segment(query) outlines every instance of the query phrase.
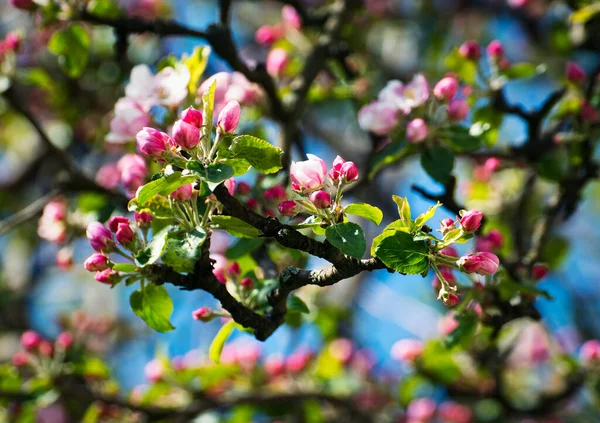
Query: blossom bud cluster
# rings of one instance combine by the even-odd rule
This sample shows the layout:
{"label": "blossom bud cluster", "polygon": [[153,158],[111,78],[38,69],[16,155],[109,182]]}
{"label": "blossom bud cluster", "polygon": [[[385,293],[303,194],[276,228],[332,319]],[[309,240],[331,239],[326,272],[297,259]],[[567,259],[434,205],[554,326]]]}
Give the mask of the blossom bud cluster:
{"label": "blossom bud cluster", "polygon": [[[405,84],[397,80],[389,81],[379,94],[377,99],[361,108],[358,115],[358,121],[361,128],[376,135],[385,136],[391,134],[397,130],[404,128],[406,140],[411,143],[420,143],[426,140],[430,134],[432,124],[435,120],[437,108],[443,108],[451,121],[460,121],[466,118],[469,110],[469,106],[466,100],[458,97],[460,86],[459,82],[455,75],[449,74],[436,83],[432,91],[433,96],[431,96],[428,82],[424,75],[416,74],[410,83]],[[428,108],[424,106],[431,103],[434,107]]]}
{"label": "blossom bud cluster", "polygon": [[72,347],[75,341],[72,333],[68,331],[61,332],[53,342],[44,338],[37,332],[33,330],[27,330],[21,336],[20,341],[22,349],[14,354],[12,358],[12,364],[18,368],[36,364],[42,366],[44,362],[39,359],[53,357],[56,351],[64,352]]}
{"label": "blossom bud cluster", "polygon": [[96,175],[96,182],[101,186],[110,190],[116,190],[122,183],[129,198],[135,197],[136,190],[147,181],[148,171],[146,160],[143,156],[131,153],[124,155],[117,163],[108,163],[100,167]]}

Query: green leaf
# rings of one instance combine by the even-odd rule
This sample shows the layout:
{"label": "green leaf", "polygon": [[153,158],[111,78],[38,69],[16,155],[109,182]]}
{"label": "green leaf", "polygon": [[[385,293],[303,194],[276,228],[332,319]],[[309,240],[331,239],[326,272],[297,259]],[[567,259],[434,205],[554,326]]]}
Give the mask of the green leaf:
{"label": "green leaf", "polygon": [[462,80],[468,84],[473,84],[476,82],[477,72],[477,65],[475,61],[466,59],[460,55],[456,47],[444,60],[444,64],[446,68],[450,71],[455,72]]}
{"label": "green leaf", "polygon": [[219,364],[220,362],[221,353],[227,340],[236,326],[236,323],[233,321],[229,321],[223,325],[213,340],[209,348],[209,357],[214,363]]}
{"label": "green leaf", "polygon": [[137,267],[134,264],[130,263],[119,263],[115,265],[111,268],[115,271],[124,272],[132,272],[136,271]]}
{"label": "green leaf", "polygon": [[592,19],[595,15],[600,13],[600,3],[596,2],[588,5],[572,13],[570,17],[571,22],[575,23],[584,24],[588,21]]}
{"label": "green leaf", "polygon": [[451,352],[443,346],[441,342],[437,341],[430,341],[425,347],[419,359],[418,363],[421,368],[425,370],[426,374],[433,376],[433,379],[440,383],[447,385],[458,381],[461,375],[461,369],[452,356]]}
{"label": "green leaf", "polygon": [[256,238],[260,235],[260,231],[254,227],[243,221],[237,218],[230,216],[214,216],[210,219],[214,229],[219,229],[227,231],[230,234],[236,237],[243,238]]}
{"label": "green leaf", "polygon": [[370,180],[383,168],[392,164],[413,153],[416,149],[416,144],[409,144],[404,140],[399,141],[394,141],[387,145],[380,151],[374,154],[369,163],[369,172],[368,177]]}
{"label": "green leaf", "polygon": [[412,401],[425,393],[431,394],[432,388],[430,383],[424,377],[417,374],[411,374],[404,378],[399,385],[399,396],[400,404],[405,407]]}
{"label": "green leaf", "polygon": [[182,176],[181,172],[174,172],[173,174],[159,178],[144,185],[137,194],[137,202],[139,206],[144,206],[146,202],[156,195],[169,195],[181,186],[192,183],[196,180],[196,176],[190,175]]}
{"label": "green leaf", "polygon": [[354,203],[356,204],[351,204],[344,209],[344,212],[348,214],[362,217],[378,225],[380,224],[383,218],[383,212],[378,208],[374,206],[364,203]]}
{"label": "green leaf", "polygon": [[300,298],[293,294],[292,294],[288,297],[287,302],[287,307],[289,310],[293,310],[304,314],[309,314],[309,309],[307,305]]}
{"label": "green leaf", "polygon": [[143,289],[134,291],[130,297],[130,305],[134,313],[144,321],[149,326],[153,329],[161,333],[170,331],[175,329],[169,320],[173,310],[173,303],[165,287],[161,285],[148,284]]}
{"label": "green leaf", "polygon": [[128,211],[135,211],[139,213],[143,212],[147,212],[152,214],[153,218],[162,219],[170,219],[174,216],[170,206],[169,201],[165,196],[155,195],[151,197],[141,207],[138,203],[138,199],[134,198],[129,202],[128,207]]}
{"label": "green leaf", "polygon": [[539,157],[536,168],[538,175],[543,178],[552,181],[559,182],[565,177],[568,171],[568,156],[562,151],[557,150],[548,152]]}
{"label": "green leaf", "polygon": [[433,206],[432,206],[424,213],[418,216],[415,222],[416,226],[416,227],[421,228],[427,221],[433,217],[438,207],[442,206],[441,202],[437,202],[437,204]]}
{"label": "green leaf", "polygon": [[88,5],[88,12],[92,15],[105,18],[116,18],[121,14],[121,10],[117,2],[113,0],[91,0]]}
{"label": "green leaf", "polygon": [[487,146],[492,146],[496,143],[498,136],[500,127],[502,123],[504,115],[493,107],[489,105],[486,105],[475,110],[473,114],[473,122],[469,131],[469,136],[472,136],[476,141],[478,147],[480,143],[479,140],[480,138],[484,140]]}
{"label": "green leaf", "polygon": [[234,153],[233,158],[240,158],[245,160],[253,166],[259,172],[266,174],[277,172],[281,167],[281,160],[282,150],[272,145],[268,142],[259,138],[248,135],[243,135],[234,138],[229,150]]}
{"label": "green leaf", "polygon": [[455,151],[460,152],[477,150],[481,145],[481,140],[477,135],[469,133],[469,129],[458,125],[456,125],[443,129],[438,132],[439,138],[451,147]]}
{"label": "green leaf", "polygon": [[240,238],[235,244],[228,248],[225,253],[225,257],[231,260],[234,260],[239,258],[254,251],[261,246],[264,242],[264,238],[256,238],[252,239],[248,238]]}
{"label": "green leaf", "polygon": [[327,240],[334,246],[342,251],[343,253],[360,259],[363,255],[366,249],[366,242],[364,233],[360,226],[354,223],[347,222],[326,227],[325,235]]}
{"label": "green leaf", "polygon": [[419,274],[425,272],[429,266],[429,257],[428,259],[429,247],[424,241],[414,241],[411,235],[402,231],[396,231],[393,235],[385,238],[380,242],[376,249],[376,256],[387,266],[401,273],[408,274]]}
{"label": "green leaf", "polygon": [[178,272],[193,272],[195,263],[199,259],[202,250],[202,246],[206,239],[206,231],[202,228],[197,226],[193,231],[173,233],[168,236],[165,251],[162,256],[162,262],[171,267]]}
{"label": "green leaf", "polygon": [[405,226],[410,228],[412,226],[411,213],[410,205],[408,202],[407,198],[394,195],[392,197],[393,201],[397,204],[398,208],[398,212],[401,220],[404,225]]}
{"label": "green leaf", "polygon": [[535,66],[535,65],[528,63],[519,63],[512,65],[507,69],[502,72],[503,75],[510,79],[530,78],[546,71],[546,66],[544,65]]}
{"label": "green leaf", "polygon": [[193,51],[190,57],[184,57],[182,61],[188,67],[190,74],[190,80],[188,86],[188,92],[195,93],[198,87],[199,80],[206,68],[208,63],[208,59],[211,51],[210,47],[206,46],[197,46]]}
{"label": "green leaf", "polygon": [[382,240],[390,236],[394,235],[395,232],[399,230],[408,233],[411,231],[411,227],[406,225],[402,220],[396,220],[385,227],[382,233],[374,238],[372,244],[370,251],[372,256],[376,256],[375,252],[377,247]]}
{"label": "green leaf", "polygon": [[73,24],[66,28],[55,32],[52,36],[49,42],[48,47],[51,52],[58,56],[60,66],[67,75],[71,78],[76,78],[81,75],[88,61],[89,54],[90,40],[88,33],[81,25]]}
{"label": "green leaf", "polygon": [[170,232],[174,231],[175,227],[171,226],[167,226],[153,236],[152,240],[148,244],[145,249],[141,251],[135,256],[136,264],[140,267],[155,263],[161,256],[166,246],[166,240]]}
{"label": "green leaf", "polygon": [[425,150],[421,156],[421,165],[432,178],[438,182],[445,183],[448,181],[454,165],[454,156],[451,150],[441,146],[437,146]]}
{"label": "green leaf", "polygon": [[222,163],[217,163],[211,164],[206,167],[199,162],[189,161],[187,167],[188,169],[208,183],[209,188],[212,190],[220,183],[234,176],[234,169],[229,165]]}
{"label": "green leaf", "polygon": [[216,79],[206,92],[202,95],[203,111],[203,119],[204,125],[203,136],[211,138],[213,121],[214,103],[214,99],[216,88]]}
{"label": "green leaf", "polygon": [[234,176],[238,176],[243,175],[249,171],[251,167],[250,163],[243,159],[234,159],[226,158],[224,159],[219,159],[219,163],[222,163],[229,166],[233,168],[234,172]]}
{"label": "green leaf", "polygon": [[474,334],[478,324],[478,318],[474,314],[462,315],[457,319],[459,323],[458,327],[445,337],[443,341],[444,346],[449,349],[461,344],[467,348]]}

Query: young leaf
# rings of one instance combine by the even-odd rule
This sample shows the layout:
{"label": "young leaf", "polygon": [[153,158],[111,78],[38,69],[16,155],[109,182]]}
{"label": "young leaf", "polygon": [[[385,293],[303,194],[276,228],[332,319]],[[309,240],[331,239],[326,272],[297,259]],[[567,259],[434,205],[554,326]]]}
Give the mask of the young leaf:
{"label": "young leaf", "polygon": [[259,138],[248,135],[244,135],[234,138],[229,150],[234,153],[233,158],[244,159],[254,167],[258,171],[265,174],[277,172],[281,167],[281,160],[282,150],[272,145],[268,142]]}
{"label": "young leaf", "polygon": [[458,125],[455,125],[439,131],[438,134],[441,139],[455,151],[460,152],[477,150],[481,144],[481,139],[474,134],[470,133],[469,129]]}
{"label": "young leaf", "polygon": [[198,87],[198,83],[200,78],[204,72],[208,63],[208,59],[211,51],[211,48],[207,46],[197,46],[193,51],[189,58],[185,58],[184,63],[188,68],[190,72],[190,80],[188,86],[189,92],[195,93]]}
{"label": "young leaf", "polygon": [[137,202],[139,206],[144,206],[146,202],[156,195],[168,195],[181,186],[192,183],[196,180],[196,176],[190,175],[182,176],[181,172],[174,172],[174,173],[160,178],[150,182],[143,186],[138,193],[137,198]]}
{"label": "young leaf", "polygon": [[424,151],[421,156],[421,164],[425,171],[435,180],[441,183],[445,183],[448,181],[454,165],[454,155],[450,150],[444,147],[439,146],[437,147],[429,148]]}
{"label": "young leaf", "polygon": [[138,253],[135,257],[136,263],[139,267],[143,267],[149,264],[155,263],[161,256],[165,248],[167,236],[176,228],[172,226],[167,226],[161,230],[161,231],[154,235],[152,239],[146,247],[145,249]]}
{"label": "young leaf", "polygon": [[206,238],[206,233],[203,228],[198,227],[190,232],[183,232],[173,233],[168,236],[165,251],[162,256],[162,262],[171,267],[178,272],[192,272],[195,264],[201,254],[201,248]]}
{"label": "young leaf", "polygon": [[412,227],[411,215],[411,211],[410,206],[406,198],[393,195],[392,197],[393,201],[397,204],[399,213],[400,219],[406,227]]}
{"label": "young leaf", "polygon": [[302,313],[307,314],[310,312],[308,307],[300,298],[293,294],[292,294],[288,297],[287,302],[287,307],[289,310],[293,310]]}
{"label": "young leaf", "polygon": [[143,290],[137,290],[132,293],[130,297],[130,305],[134,313],[153,329],[159,332],[167,332],[176,328],[171,324],[170,319],[173,309],[173,303],[167,291],[164,286],[160,285],[149,284],[145,286]]}
{"label": "young leaf", "polygon": [[208,183],[209,188],[212,190],[220,183],[234,176],[234,169],[229,165],[222,163],[211,164],[206,167],[198,162],[190,161],[187,166],[188,169]]}
{"label": "young leaf", "polygon": [[235,321],[229,321],[223,325],[213,340],[209,348],[209,357],[214,363],[219,364],[220,362],[221,353],[224,347],[225,343],[231,334],[236,325]]}
{"label": "young leaf", "polygon": [[117,263],[111,268],[115,271],[124,272],[133,272],[136,270],[136,266],[134,264],[130,263]]}
{"label": "young leaf", "polygon": [[392,236],[398,230],[403,232],[410,233],[412,227],[407,227],[402,220],[396,220],[385,227],[382,233],[374,238],[372,244],[370,251],[372,256],[376,256],[375,252],[377,247],[382,240],[389,236]]}
{"label": "young leaf", "polygon": [[227,231],[230,234],[236,237],[243,238],[257,238],[261,232],[259,230],[245,222],[237,218],[230,216],[213,216],[211,220],[214,229],[219,229]]}
{"label": "young leaf", "polygon": [[358,258],[362,257],[366,249],[366,242],[364,233],[360,226],[354,223],[347,222],[326,227],[325,235],[327,240],[334,246],[339,249],[345,254]]}
{"label": "young leaf", "polygon": [[376,248],[376,256],[387,266],[401,273],[408,274],[419,274],[427,270],[429,263],[428,253],[429,249],[426,243],[422,241],[414,241],[411,235],[402,231],[396,231],[394,234],[383,239]]}
{"label": "young leaf", "polygon": [[344,210],[345,213],[353,215],[362,217],[369,220],[379,226],[383,218],[383,212],[378,208],[374,206],[364,203],[357,203],[347,206]]}
{"label": "young leaf", "polygon": [[203,116],[204,128],[203,135],[210,138],[210,136],[212,133],[213,118],[214,106],[214,100],[217,82],[215,80],[208,90],[205,91],[202,96],[203,112]]}
{"label": "young leaf", "polygon": [[76,78],[81,75],[88,61],[90,44],[90,38],[87,31],[81,25],[73,24],[66,28],[55,32],[49,42],[48,47],[51,52],[58,56],[60,66],[67,75],[71,78]]}
{"label": "young leaf", "polygon": [[542,65],[536,66],[532,64],[528,63],[518,63],[513,65],[512,65],[507,69],[502,72],[507,78],[512,79],[530,78],[546,71],[546,66]]}
{"label": "young leaf", "polygon": [[418,216],[415,222],[417,227],[420,228],[430,219],[434,216],[436,209],[442,205],[439,201],[437,204],[433,206],[432,206],[424,213]]}

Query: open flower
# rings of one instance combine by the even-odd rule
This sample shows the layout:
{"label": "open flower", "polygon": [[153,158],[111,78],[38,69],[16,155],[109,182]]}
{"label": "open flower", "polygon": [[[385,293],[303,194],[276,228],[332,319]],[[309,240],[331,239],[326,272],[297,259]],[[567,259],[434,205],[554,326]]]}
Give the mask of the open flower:
{"label": "open flower", "polygon": [[292,162],[290,169],[290,176],[292,180],[297,186],[299,190],[307,190],[311,191],[320,188],[323,184],[327,175],[327,167],[325,162],[317,156],[310,154],[306,154],[309,160],[298,162]]}
{"label": "open flower", "polygon": [[110,143],[123,143],[133,141],[138,132],[150,124],[150,118],[142,105],[136,101],[128,98],[120,98],[115,105],[114,116],[110,122],[110,131],[105,140]]}
{"label": "open flower", "polygon": [[399,122],[399,114],[397,109],[392,103],[381,101],[376,101],[362,107],[358,114],[358,122],[361,129],[379,135],[386,135],[392,132]]}
{"label": "open flower", "polygon": [[379,95],[379,100],[389,103],[394,104],[396,108],[405,114],[409,114],[411,110],[423,104],[429,97],[429,88],[426,78],[421,74],[416,74],[409,84],[404,85],[400,81],[394,80],[389,82]]}

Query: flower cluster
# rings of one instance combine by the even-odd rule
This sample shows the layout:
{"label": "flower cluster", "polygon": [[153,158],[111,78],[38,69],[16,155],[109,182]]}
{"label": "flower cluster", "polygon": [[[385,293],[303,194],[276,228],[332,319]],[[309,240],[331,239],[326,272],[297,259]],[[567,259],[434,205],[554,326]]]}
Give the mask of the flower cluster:
{"label": "flower cluster", "polygon": [[159,105],[169,108],[176,108],[188,95],[188,86],[190,79],[190,72],[187,66],[178,64],[173,67],[166,67],[155,75],[147,65],[137,65],[132,69],[129,82],[125,89],[125,96],[116,103],[113,117],[110,122],[110,131],[105,140],[110,143],[125,143],[133,140],[136,134],[144,127],[149,125],[151,121],[150,112],[151,107]]}
{"label": "flower cluster", "polygon": [[416,74],[410,83],[405,84],[397,80],[389,81],[379,94],[378,99],[361,108],[358,115],[358,121],[361,128],[374,134],[383,136],[391,134],[401,127],[403,121],[406,140],[411,143],[420,143],[427,139],[430,134],[432,125],[441,127],[447,120],[440,117],[440,110],[444,111],[445,117],[451,121],[461,121],[466,117],[469,109],[468,103],[465,99],[457,97],[460,85],[455,75],[449,75],[440,80],[435,86],[431,97],[428,83],[424,75]]}
{"label": "flower cluster", "polygon": [[110,190],[114,190],[122,184],[127,194],[130,198],[134,196],[138,188],[145,183],[148,175],[148,167],[145,158],[137,154],[129,153],[121,157],[117,163],[108,163],[99,168],[96,174],[96,182],[101,186]]}
{"label": "flower cluster", "polygon": [[359,176],[358,168],[353,162],[344,160],[338,155],[333,163],[332,168],[328,171],[326,163],[320,158],[311,154],[307,154],[308,160],[299,162],[293,162],[290,168],[291,188],[300,198],[295,200],[289,199],[281,202],[278,207],[281,215],[292,217],[299,213],[307,213],[319,218],[324,222],[338,222],[342,212],[341,202],[343,187],[357,180]]}
{"label": "flower cluster", "polygon": [[26,366],[30,366],[36,368],[43,368],[50,371],[52,368],[51,362],[53,358],[60,361],[64,355],[65,351],[73,345],[74,341],[73,335],[67,331],[60,333],[57,337],[54,342],[49,341],[33,330],[28,330],[21,335],[20,343],[23,349],[14,354],[12,358],[12,364],[16,367],[21,368]]}
{"label": "flower cluster", "polygon": [[92,247],[96,252],[86,259],[84,266],[89,272],[96,272],[95,279],[99,282],[111,285],[118,282],[125,273],[113,270],[115,263],[110,259],[109,254],[114,253],[134,262],[134,258],[128,253],[133,253],[134,256],[145,247],[148,228],[152,218],[150,214],[144,212],[135,214],[135,225],[131,222],[129,218],[124,216],[112,216],[108,223],[108,228],[99,222],[93,222],[88,225],[86,235]]}
{"label": "flower cluster", "polygon": [[227,72],[219,72],[206,79],[199,87],[197,94],[200,98],[206,93],[213,84],[216,84],[215,92],[214,105],[215,114],[218,115],[228,102],[234,101],[245,106],[251,106],[259,104],[263,99],[264,94],[257,84],[249,82],[245,76],[238,72],[229,73]]}

